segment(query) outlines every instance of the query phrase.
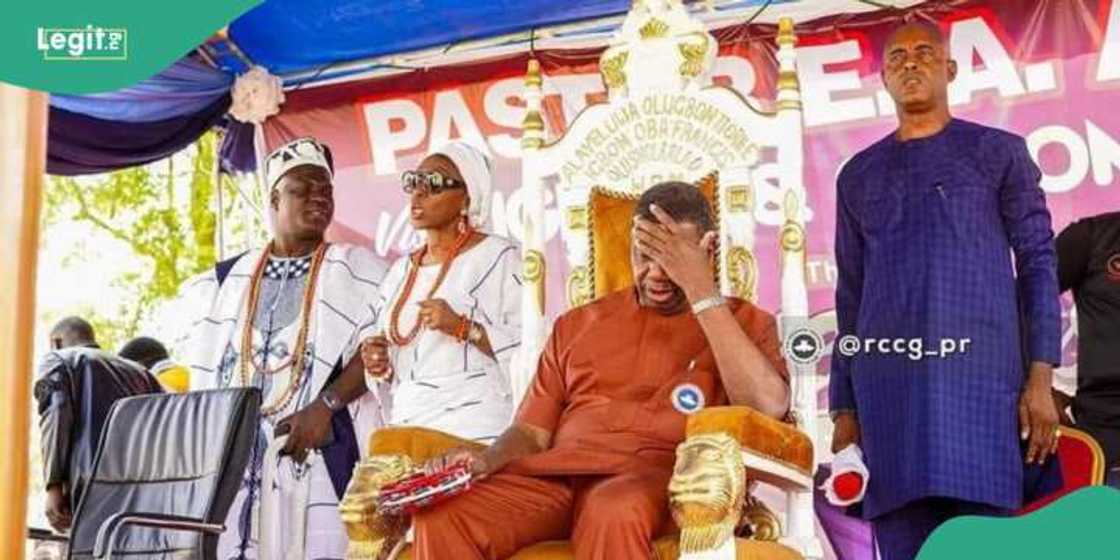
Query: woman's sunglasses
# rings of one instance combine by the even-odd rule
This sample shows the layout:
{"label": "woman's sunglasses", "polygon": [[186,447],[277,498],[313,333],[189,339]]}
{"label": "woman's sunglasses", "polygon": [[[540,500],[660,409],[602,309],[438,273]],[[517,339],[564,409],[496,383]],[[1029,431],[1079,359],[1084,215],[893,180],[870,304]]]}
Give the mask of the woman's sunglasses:
{"label": "woman's sunglasses", "polygon": [[438,194],[446,190],[452,189],[465,188],[465,183],[460,180],[446,176],[438,172],[429,172],[415,170],[404,172],[401,177],[402,183],[402,187],[405,193],[410,195],[414,192],[418,191],[428,195]]}

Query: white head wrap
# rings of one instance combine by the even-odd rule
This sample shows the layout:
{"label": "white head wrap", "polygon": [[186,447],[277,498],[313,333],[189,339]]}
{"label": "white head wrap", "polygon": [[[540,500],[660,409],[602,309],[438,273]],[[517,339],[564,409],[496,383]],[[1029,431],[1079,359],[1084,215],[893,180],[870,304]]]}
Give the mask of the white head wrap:
{"label": "white head wrap", "polygon": [[267,157],[264,162],[266,185],[267,190],[271,192],[281,177],[293,168],[303,165],[311,165],[322,168],[333,180],[333,163],[329,148],[312,137],[303,137],[291,141],[273,150]]}
{"label": "white head wrap", "polygon": [[480,231],[486,231],[488,226],[493,185],[491,161],[482,151],[472,145],[460,140],[452,140],[430,152],[428,156],[438,154],[446,157],[455,165],[466,184],[467,191],[469,198],[469,206],[467,210],[468,220],[473,228]]}

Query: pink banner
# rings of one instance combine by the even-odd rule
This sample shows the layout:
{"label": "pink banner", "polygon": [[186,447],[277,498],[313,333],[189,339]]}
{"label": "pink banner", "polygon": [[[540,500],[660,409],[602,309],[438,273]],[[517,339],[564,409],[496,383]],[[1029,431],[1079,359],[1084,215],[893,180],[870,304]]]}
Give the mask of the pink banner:
{"label": "pink banner", "polygon": [[[1022,134],[1041,169],[1056,232],[1076,218],[1120,208],[1120,29],[1120,1],[1070,0],[1061,2],[1009,1],[991,2],[929,2],[908,11],[886,11],[860,16],[839,16],[798,24],[797,62],[803,99],[805,134],[805,183],[808,193],[808,279],[814,324],[832,339],[835,266],[833,259],[834,180],[842,164],[853,154],[892,131],[897,126],[892,104],[878,77],[881,44],[887,32],[907,15],[925,17],[941,23],[960,71],[949,93],[953,115]],[[291,93],[283,113],[265,123],[268,146],[299,135],[313,134],[333,146],[339,168],[336,181],[337,211],[332,237],[365,243],[390,259],[413,242],[398,174],[416,165],[429,146],[450,138],[467,137],[489,148],[496,161],[497,193],[492,215],[496,233],[518,238],[520,231],[520,183],[519,137],[524,105],[519,98],[527,59],[524,55]],[[549,138],[557,138],[583,107],[604,99],[604,88],[597,72],[597,51],[539,51],[545,74],[545,105]],[[721,47],[715,70],[716,81],[762,100],[772,99],[776,68],[773,26],[753,25],[714,30]],[[760,210],[756,246],[760,269],[759,304],[773,312],[778,310],[777,208]],[[550,191],[546,196],[549,273],[549,314],[562,312],[564,259],[560,250],[556,202]],[[775,169],[762,165],[759,199],[776,198]]]}

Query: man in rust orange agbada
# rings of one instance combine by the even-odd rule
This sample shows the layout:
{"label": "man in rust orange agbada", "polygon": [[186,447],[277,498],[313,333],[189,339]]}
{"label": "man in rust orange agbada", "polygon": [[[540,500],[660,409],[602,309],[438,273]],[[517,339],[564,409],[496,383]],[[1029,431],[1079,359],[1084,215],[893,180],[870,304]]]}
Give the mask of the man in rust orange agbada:
{"label": "man in rust orange agbada", "polygon": [[711,210],[705,198],[690,184],[670,181],[649,189],[637,203],[631,258],[636,286],[607,296],[560,316],[541,356],[536,377],[512,424],[493,444],[482,450],[454,451],[428,464],[434,470],[456,461],[468,461],[480,481],[468,492],[414,515],[415,558],[503,559],[536,542],[571,538],[576,559],[649,558],[651,543],[670,523],[666,491],[673,467],[675,447],[683,440],[687,415],[709,405],[744,404],[775,418],[786,416],[789,404],[788,382],[773,317],[745,301],[720,298],[712,267],[715,233]]}

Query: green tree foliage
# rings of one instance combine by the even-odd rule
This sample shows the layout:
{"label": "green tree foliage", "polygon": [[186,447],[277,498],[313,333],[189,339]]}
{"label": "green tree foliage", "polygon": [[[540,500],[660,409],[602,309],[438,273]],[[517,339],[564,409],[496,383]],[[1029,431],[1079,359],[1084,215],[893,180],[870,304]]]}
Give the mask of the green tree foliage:
{"label": "green tree foliage", "polygon": [[[135,335],[142,322],[159,303],[175,296],[184,280],[214,265],[216,254],[216,215],[211,205],[215,192],[213,169],[217,141],[214,133],[208,133],[191,147],[160,162],[91,177],[51,177],[45,194],[44,207],[44,232],[59,221],[80,221],[128,245],[146,264],[142,272],[121,272],[114,281],[115,286],[124,288],[131,296],[120,302],[120,313],[114,317],[87,316],[96,328],[103,347],[113,348]],[[222,187],[232,200],[233,186],[225,179]],[[67,314],[82,314],[80,309]]]}

